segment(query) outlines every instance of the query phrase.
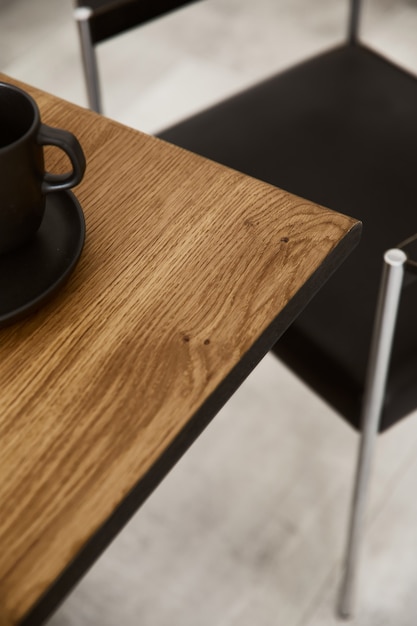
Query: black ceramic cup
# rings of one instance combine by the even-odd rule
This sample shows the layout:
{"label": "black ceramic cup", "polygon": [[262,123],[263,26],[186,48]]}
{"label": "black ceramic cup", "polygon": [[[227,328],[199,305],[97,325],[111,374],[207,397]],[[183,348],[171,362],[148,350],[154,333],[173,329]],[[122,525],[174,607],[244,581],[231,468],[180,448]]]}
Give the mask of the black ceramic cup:
{"label": "black ceramic cup", "polygon": [[[27,243],[36,233],[43,219],[46,194],[72,188],[82,180],[86,165],[85,158],[81,147],[74,135],[67,131],[47,126],[41,122],[39,110],[34,100],[24,91],[12,85],[0,81],[0,254],[9,252]],[[68,156],[73,170],[63,175],[55,175],[45,171],[43,145],[59,146]]]}

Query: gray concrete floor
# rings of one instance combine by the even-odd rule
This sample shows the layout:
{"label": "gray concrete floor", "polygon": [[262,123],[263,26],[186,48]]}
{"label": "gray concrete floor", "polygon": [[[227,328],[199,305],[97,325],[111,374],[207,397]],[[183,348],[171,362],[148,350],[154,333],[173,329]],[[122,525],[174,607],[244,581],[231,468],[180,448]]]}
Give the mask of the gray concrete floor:
{"label": "gray concrete floor", "polygon": [[[337,624],[334,612],[357,441],[356,434],[269,354],[50,620],[51,626],[238,626],[328,626]],[[252,82],[343,39],[347,0],[208,0],[99,47],[106,115],[150,133]],[[414,626],[417,622],[417,502],[414,496],[417,483],[417,415],[413,415],[379,439],[374,469],[357,612],[353,626]],[[0,70],[79,104],[86,105],[76,33],[69,0],[0,0]],[[413,0],[373,0],[364,6],[363,39],[398,62],[417,73],[417,3]]]}

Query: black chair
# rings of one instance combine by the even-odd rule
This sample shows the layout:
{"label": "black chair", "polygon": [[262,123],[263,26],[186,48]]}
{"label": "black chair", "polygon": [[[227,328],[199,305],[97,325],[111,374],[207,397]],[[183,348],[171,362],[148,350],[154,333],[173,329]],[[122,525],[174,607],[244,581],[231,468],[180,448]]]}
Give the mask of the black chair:
{"label": "black chair", "polygon": [[318,55],[160,133],[161,138],[336,210],[360,218],[364,225],[362,241],[356,250],[313,300],[274,348],[274,353],[326,400],[355,428],[362,432],[339,610],[341,616],[349,616],[352,611],[358,555],[373,448],[377,433],[386,430],[417,407],[417,290],[412,287],[416,264],[410,259],[415,238],[409,236],[417,231],[417,178],[415,174],[417,151],[417,79],[358,41],[359,0],[352,0],[347,41],[323,54]]}
{"label": "black chair", "polygon": [[99,77],[95,47],[100,43],[114,36],[150,21],[197,0],[153,0],[149,1],[133,0],[74,0],[74,16],[78,26],[84,72],[86,81],[88,101],[90,108],[100,113],[102,109]]}

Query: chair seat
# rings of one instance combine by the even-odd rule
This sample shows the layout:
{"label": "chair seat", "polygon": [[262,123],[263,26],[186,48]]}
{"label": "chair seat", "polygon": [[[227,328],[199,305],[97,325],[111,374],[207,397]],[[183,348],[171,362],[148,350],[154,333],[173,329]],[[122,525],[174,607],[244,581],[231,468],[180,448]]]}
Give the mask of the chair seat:
{"label": "chair seat", "polygon": [[[276,354],[338,410],[355,427],[359,427],[359,414],[371,334],[384,252],[417,231],[417,79],[364,46],[345,45],[313,58],[158,134],[164,139],[321,204],[360,219],[364,224],[362,240],[356,250],[313,300],[275,347]],[[417,406],[417,291],[411,287],[404,289],[380,431],[384,430]]]}

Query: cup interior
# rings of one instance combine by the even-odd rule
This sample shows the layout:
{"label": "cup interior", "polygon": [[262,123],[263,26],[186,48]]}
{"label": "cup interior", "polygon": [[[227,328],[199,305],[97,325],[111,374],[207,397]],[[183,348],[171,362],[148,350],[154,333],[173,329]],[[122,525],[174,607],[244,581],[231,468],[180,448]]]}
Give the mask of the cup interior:
{"label": "cup interior", "polygon": [[36,113],[30,99],[23,93],[5,84],[0,84],[0,149],[4,148],[17,141],[27,133],[32,128]]}

